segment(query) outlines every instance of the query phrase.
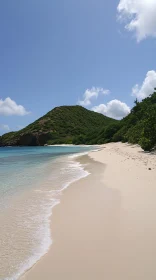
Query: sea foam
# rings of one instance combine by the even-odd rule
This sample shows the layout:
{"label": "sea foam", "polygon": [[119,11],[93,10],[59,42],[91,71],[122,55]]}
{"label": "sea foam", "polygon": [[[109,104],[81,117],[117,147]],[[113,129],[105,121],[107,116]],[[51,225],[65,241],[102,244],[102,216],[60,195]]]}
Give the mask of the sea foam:
{"label": "sea foam", "polygon": [[[77,160],[74,159],[88,153],[83,151],[82,153],[60,156],[45,164],[42,172],[46,171],[46,177],[37,184],[35,183],[34,187],[29,188],[22,193],[21,197],[14,201],[14,207],[10,209],[13,213],[15,206],[15,221],[10,224],[12,231],[14,227],[19,228],[18,233],[19,235],[17,239],[13,239],[12,242],[18,244],[19,241],[21,246],[23,246],[23,254],[19,262],[19,258],[15,261],[16,253],[20,255],[20,247],[12,254],[12,258],[14,258],[14,267],[10,271],[6,272],[6,277],[1,278],[7,280],[14,280],[19,279],[20,276],[28,270],[46,254],[52,244],[52,235],[50,225],[51,218],[53,208],[60,203],[62,191],[68,187],[72,183],[89,175],[89,172],[85,170],[83,165]],[[41,168],[39,168],[38,172],[41,172]],[[10,258],[9,263],[13,262]],[[1,253],[5,254],[5,250]],[[4,270],[7,269],[4,265]],[[5,275],[5,270],[2,274]],[[34,173],[36,170],[34,167]],[[7,230],[11,230],[8,227]],[[13,250],[10,247],[9,250]],[[20,218],[17,216],[20,215]]]}

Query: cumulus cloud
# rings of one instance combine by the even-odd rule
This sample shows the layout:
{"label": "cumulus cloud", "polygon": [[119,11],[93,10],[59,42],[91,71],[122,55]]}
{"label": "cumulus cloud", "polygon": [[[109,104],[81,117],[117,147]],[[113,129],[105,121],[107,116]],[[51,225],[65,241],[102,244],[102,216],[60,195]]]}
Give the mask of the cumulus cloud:
{"label": "cumulus cloud", "polygon": [[104,89],[100,87],[92,87],[91,89],[87,89],[84,94],[83,96],[83,100],[78,101],[78,104],[82,106],[87,106],[91,105],[91,100],[95,98],[95,99],[100,95],[98,94],[107,95],[111,92],[107,89]]}
{"label": "cumulus cloud", "polygon": [[92,110],[96,112],[101,113],[109,117],[116,119],[120,119],[124,117],[130,113],[130,109],[127,105],[127,104],[115,99],[113,100],[112,100],[106,104],[101,104],[92,108]]}
{"label": "cumulus cloud", "polygon": [[0,115],[7,116],[15,115],[18,116],[23,116],[29,114],[29,112],[27,112],[25,108],[21,105],[17,105],[15,101],[8,97],[9,98],[3,99],[5,100],[0,99]]}
{"label": "cumulus cloud", "polygon": [[9,131],[10,129],[8,125],[4,124],[0,124],[0,130],[3,131]]}
{"label": "cumulus cloud", "polygon": [[156,37],[156,18],[155,14],[156,8],[156,1],[154,0],[120,0],[119,4],[117,8],[119,15],[120,19],[125,21],[126,23],[125,28],[129,31],[133,31],[135,34],[138,42],[150,36],[152,37]]}
{"label": "cumulus cloud", "polygon": [[150,71],[148,71],[144,80],[141,86],[140,87],[137,83],[132,89],[132,95],[139,99],[140,100],[141,100],[147,97],[151,94],[153,93],[154,89],[156,86],[156,71],[152,70]]}

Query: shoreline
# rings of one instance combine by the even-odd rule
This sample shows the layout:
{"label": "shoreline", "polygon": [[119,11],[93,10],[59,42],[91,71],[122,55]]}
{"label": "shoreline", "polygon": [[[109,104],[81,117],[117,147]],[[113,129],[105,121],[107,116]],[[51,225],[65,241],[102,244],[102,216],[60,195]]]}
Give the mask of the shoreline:
{"label": "shoreline", "polygon": [[[51,233],[52,243],[48,250],[46,254],[41,257],[35,264],[22,275],[21,276],[19,279],[24,280],[29,278],[30,277],[28,276],[33,277],[29,279],[34,279],[34,275],[31,276],[31,272],[35,269],[35,271],[38,265],[39,265],[46,259],[53,249],[54,242],[55,242],[54,238],[55,224],[53,226],[53,221],[55,214],[58,210],[57,210],[59,205],[63,204],[64,197],[68,191],[70,189],[74,187],[75,188],[77,188],[77,184],[79,187],[79,183],[84,180],[85,182],[89,176],[90,177],[93,171],[92,169],[94,166],[94,165],[88,168],[88,164],[89,166],[91,162],[95,163],[102,168],[103,168],[103,164],[97,162],[90,158],[89,154],[100,150],[94,150],[81,154],[75,154],[72,156],[68,156],[72,158],[77,162],[80,163],[86,173],[89,173],[83,177],[78,179],[73,182],[70,183],[69,186],[64,188],[61,195],[60,202],[53,208],[50,219],[51,225]],[[37,278],[39,279],[42,279],[43,275],[39,278],[38,277],[40,277],[37,272]],[[98,176],[101,172],[100,173],[98,169],[97,172]],[[50,278],[45,278],[48,279],[52,279]]]}
{"label": "shoreline", "polygon": [[[72,182],[88,175],[78,161],[74,160],[74,157],[86,153],[87,149],[79,148],[69,148],[67,151],[65,148],[53,149],[49,149],[52,155],[49,159],[46,155],[38,161],[38,155],[43,153],[38,152],[36,157],[32,156],[33,161],[31,161],[31,157],[26,157],[32,165],[30,170],[30,165],[25,164],[23,169],[22,162],[18,175],[13,177],[8,177],[8,190],[11,182],[12,190],[12,195],[6,197],[6,198],[2,204],[2,198],[0,203],[3,208],[0,215],[1,227],[1,235],[0,239],[1,243],[0,279],[18,279],[45,255],[52,243],[51,232],[51,223],[50,219],[54,206],[59,203],[62,195],[62,191],[69,186]],[[19,182],[20,190],[16,184],[16,180]],[[52,156],[54,155],[56,150],[56,156]],[[21,156],[21,160],[23,160],[23,156]]]}
{"label": "shoreline", "polygon": [[[72,280],[82,279],[83,280],[96,279],[101,280],[105,277],[110,280],[141,279],[147,279],[149,274],[151,280],[156,279],[156,270],[154,264],[154,260],[156,257],[155,239],[156,231],[155,213],[156,207],[154,197],[155,191],[156,171],[155,155],[143,153],[139,147],[126,144],[116,143],[113,143],[102,146],[97,152],[89,152],[89,156],[83,156],[77,160],[86,165],[86,169],[92,174],[75,182],[70,184],[68,188],[63,191],[60,204],[54,207],[51,219],[51,226],[53,243],[47,254],[42,257],[35,265],[20,278],[24,280],[40,280],[44,278],[48,280],[53,278],[57,280],[65,279]],[[152,251],[153,257],[149,256]]]}
{"label": "shoreline", "polygon": [[[56,190],[57,194],[51,199],[54,200],[55,198],[55,201],[51,207],[50,205],[50,213],[48,210],[48,214],[47,216],[49,217],[47,223],[50,224],[49,229],[48,227],[48,232],[50,231],[49,239],[50,239],[48,248],[46,248],[46,250],[38,259],[38,255],[37,258],[31,265],[29,263],[33,258],[35,256],[30,256],[30,257],[21,267],[18,273],[13,276],[13,279],[21,279],[21,277],[31,270],[36,264],[41,261],[43,257],[47,254],[51,247],[53,243],[53,238],[51,230],[51,216],[52,218],[54,208],[59,204],[60,204],[61,197],[63,193],[69,186],[78,181],[88,176],[90,174],[89,173],[83,166],[79,161],[78,158],[80,158],[88,154],[91,151],[83,151],[77,153],[77,152],[72,154],[66,155],[61,156],[62,158],[67,157],[68,162],[69,166],[70,164],[73,166],[69,167],[72,169],[73,168],[73,178],[70,178],[70,180],[61,184],[61,188],[60,190]],[[75,174],[75,170],[74,169],[76,169],[76,173]]]}

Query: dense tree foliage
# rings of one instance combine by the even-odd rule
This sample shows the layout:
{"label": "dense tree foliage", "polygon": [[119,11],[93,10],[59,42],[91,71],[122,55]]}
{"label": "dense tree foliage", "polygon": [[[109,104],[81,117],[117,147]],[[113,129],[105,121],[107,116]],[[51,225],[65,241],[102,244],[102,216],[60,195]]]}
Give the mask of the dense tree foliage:
{"label": "dense tree foliage", "polygon": [[33,145],[56,144],[64,144],[62,143],[71,144],[102,144],[110,142],[118,142],[116,141],[128,142],[134,144],[138,144],[146,151],[150,151],[156,147],[156,91],[150,96],[146,98],[140,103],[136,98],[135,105],[132,109],[129,115],[124,118],[120,121],[115,120],[86,109],[80,106],[66,106],[58,107],[49,112],[41,118],[20,131],[8,133],[0,137],[0,145]]}
{"label": "dense tree foliage", "polygon": [[135,101],[135,105],[131,111],[131,113],[126,117],[120,121],[120,128],[114,135],[112,139],[114,141],[119,141],[128,142],[134,144],[138,144],[146,151],[151,151],[156,145],[156,90],[152,95],[146,98],[141,102]]}
{"label": "dense tree foliage", "polygon": [[82,144],[99,144],[111,142],[119,142],[117,141],[128,142],[134,144],[138,144],[146,151],[150,151],[156,147],[156,88],[155,92],[150,96],[146,98],[140,103],[136,98],[135,105],[132,109],[130,114],[124,118],[120,122],[116,122],[106,125],[100,129],[95,130],[93,134],[88,133],[85,137],[82,135],[75,137],[73,142],[76,144],[84,143]]}

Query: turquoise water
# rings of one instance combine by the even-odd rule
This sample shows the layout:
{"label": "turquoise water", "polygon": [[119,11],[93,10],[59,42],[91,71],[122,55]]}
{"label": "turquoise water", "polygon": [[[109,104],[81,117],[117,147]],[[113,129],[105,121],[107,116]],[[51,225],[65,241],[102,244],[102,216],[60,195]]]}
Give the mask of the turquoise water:
{"label": "turquoise water", "polygon": [[0,279],[10,279],[14,280],[18,279],[23,272],[31,267],[42,255],[46,253],[52,241],[49,223],[49,219],[53,207],[60,202],[61,191],[68,186],[72,182],[80,178],[88,175],[83,166],[79,162],[74,160],[75,155],[87,152],[93,148],[89,147],[71,146],[54,146],[52,147],[10,147],[0,148],[0,224],[1,228],[0,233]]}
{"label": "turquoise water", "polygon": [[46,177],[49,170],[47,170],[47,165],[57,158],[61,156],[76,153],[84,152],[92,148],[89,147],[80,147],[76,146],[72,147],[64,146],[55,146],[51,147],[10,147],[0,148],[0,207],[6,205],[4,199],[8,199],[10,195],[12,195],[16,193],[32,187],[32,185]]}

